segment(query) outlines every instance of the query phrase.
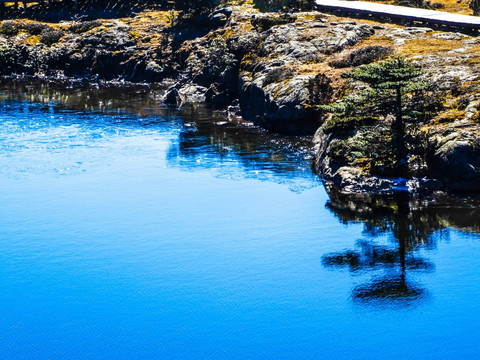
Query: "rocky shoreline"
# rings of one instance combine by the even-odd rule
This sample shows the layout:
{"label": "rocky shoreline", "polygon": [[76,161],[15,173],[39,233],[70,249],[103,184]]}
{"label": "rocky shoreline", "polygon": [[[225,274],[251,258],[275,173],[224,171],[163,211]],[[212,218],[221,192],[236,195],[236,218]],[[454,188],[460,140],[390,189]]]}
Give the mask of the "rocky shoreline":
{"label": "rocky shoreline", "polygon": [[[173,12],[146,12],[130,18],[109,20],[69,21],[52,24],[41,23],[28,20],[12,20],[0,22],[0,76],[34,76],[42,78],[69,79],[92,82],[98,81],[170,84],[163,99],[167,104],[177,107],[190,102],[204,102],[243,117],[266,129],[289,135],[313,135],[316,155],[315,168],[326,182],[339,187],[343,192],[387,194],[402,192],[421,194],[443,191],[474,193],[480,192],[480,76],[480,40],[463,34],[440,32],[425,28],[405,27],[341,18],[317,12],[308,12],[292,14],[260,13],[248,4],[218,9],[194,26],[179,25]],[[441,111],[430,119],[423,119],[408,128],[408,136],[415,148],[409,156],[408,169],[404,176],[394,178],[375,173],[364,164],[376,162],[364,152],[371,140],[362,126],[344,131],[327,130],[329,114],[317,107],[336,101],[362,88],[362,84],[345,79],[342,75],[363,64],[373,62],[390,55],[402,55],[425,69],[424,78],[435,85],[444,98]],[[380,122],[389,123],[387,117]]]}

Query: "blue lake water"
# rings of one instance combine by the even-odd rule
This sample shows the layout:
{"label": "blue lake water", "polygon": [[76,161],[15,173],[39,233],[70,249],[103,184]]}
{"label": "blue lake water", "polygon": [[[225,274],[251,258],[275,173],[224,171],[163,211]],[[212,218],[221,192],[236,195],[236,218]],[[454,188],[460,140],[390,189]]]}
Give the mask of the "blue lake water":
{"label": "blue lake water", "polygon": [[163,109],[152,90],[49,89],[34,84],[30,87],[8,82],[1,86],[0,106],[0,359],[480,359],[480,209],[475,202],[444,199],[433,205],[407,199],[349,199],[324,186],[310,168],[309,138],[290,139],[268,134],[243,121],[231,121],[225,115],[199,107],[176,110]]}

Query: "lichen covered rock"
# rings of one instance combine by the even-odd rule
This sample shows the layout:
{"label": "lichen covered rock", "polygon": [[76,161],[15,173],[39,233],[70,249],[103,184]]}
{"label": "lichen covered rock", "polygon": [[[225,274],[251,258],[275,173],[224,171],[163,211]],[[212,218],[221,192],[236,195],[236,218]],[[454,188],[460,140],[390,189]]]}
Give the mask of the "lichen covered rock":
{"label": "lichen covered rock", "polygon": [[431,161],[430,168],[431,174],[441,179],[448,189],[461,192],[480,192],[480,125],[472,123],[468,121],[459,121],[452,124],[431,130],[429,137],[429,141],[431,148]]}

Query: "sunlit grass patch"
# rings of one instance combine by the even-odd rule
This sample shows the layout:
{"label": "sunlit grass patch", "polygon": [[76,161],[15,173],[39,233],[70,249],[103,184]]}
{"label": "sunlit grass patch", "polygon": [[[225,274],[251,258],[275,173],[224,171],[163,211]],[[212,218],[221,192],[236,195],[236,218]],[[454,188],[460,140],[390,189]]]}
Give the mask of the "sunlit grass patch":
{"label": "sunlit grass patch", "polygon": [[461,40],[452,40],[429,38],[419,38],[413,39],[406,40],[405,45],[398,47],[397,52],[399,54],[406,57],[420,56],[433,55],[446,52],[464,47],[464,45]]}
{"label": "sunlit grass patch", "polygon": [[[472,10],[469,9],[469,0],[431,0],[427,2],[429,2],[431,7],[436,9],[440,11],[463,14],[468,15],[472,15]],[[365,1],[393,5],[394,5],[394,0],[362,0]]]}

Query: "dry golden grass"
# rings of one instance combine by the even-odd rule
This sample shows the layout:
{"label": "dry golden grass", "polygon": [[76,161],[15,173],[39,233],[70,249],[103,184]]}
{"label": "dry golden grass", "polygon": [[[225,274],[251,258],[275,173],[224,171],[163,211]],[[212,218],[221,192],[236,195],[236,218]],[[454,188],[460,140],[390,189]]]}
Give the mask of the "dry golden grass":
{"label": "dry golden grass", "polygon": [[120,19],[131,26],[140,27],[148,27],[152,25],[152,24],[156,24],[166,26],[170,26],[175,18],[176,18],[179,12],[171,11],[146,11],[142,12],[137,16],[133,18],[126,18]]}
{"label": "dry golden grass", "polygon": [[451,123],[455,121],[462,120],[465,116],[465,111],[463,110],[451,109],[442,113],[432,120],[431,125],[436,125],[444,123]]}
{"label": "dry golden grass", "polygon": [[[469,9],[469,0],[461,0],[459,3],[458,0],[430,0],[429,2],[432,4],[439,3],[443,5],[444,7],[437,10],[440,11],[463,14],[468,15],[472,15],[472,10]],[[393,5],[393,0],[363,0],[370,2],[388,4]]]}
{"label": "dry golden grass", "polygon": [[390,38],[382,35],[378,36],[374,35],[356,44],[353,48],[353,49],[376,45],[380,46],[391,47],[394,45],[394,41]]}
{"label": "dry golden grass", "polygon": [[27,44],[32,46],[38,44],[40,41],[40,37],[35,35],[31,35],[33,36],[29,36],[25,41]]}
{"label": "dry golden grass", "polygon": [[417,39],[406,40],[405,45],[401,46],[397,48],[397,54],[407,57],[433,55],[437,55],[441,53],[445,53],[449,51],[462,48],[464,45],[461,40],[451,40],[428,38],[421,38]]}
{"label": "dry golden grass", "polygon": [[470,65],[479,65],[480,63],[480,45],[474,45],[472,46],[467,48],[464,54],[466,58],[466,63]]}
{"label": "dry golden grass", "polygon": [[445,8],[439,10],[448,12],[457,13],[468,15],[472,15],[473,14],[472,10],[469,9],[469,1],[467,0],[461,0],[461,3],[456,0],[436,0],[431,2],[437,2],[441,3],[445,5]]}
{"label": "dry golden grass", "polygon": [[321,63],[302,64],[295,67],[295,70],[301,75],[316,75],[322,73],[326,74],[332,81],[331,85],[335,89],[339,89],[343,88],[348,80],[344,78],[342,78],[342,74],[350,69],[338,69],[330,67],[327,63],[323,62],[319,62]]}

